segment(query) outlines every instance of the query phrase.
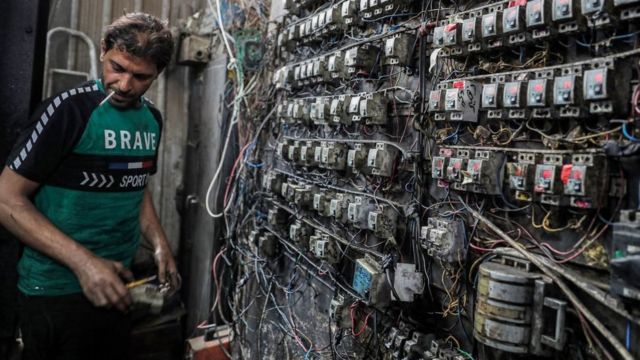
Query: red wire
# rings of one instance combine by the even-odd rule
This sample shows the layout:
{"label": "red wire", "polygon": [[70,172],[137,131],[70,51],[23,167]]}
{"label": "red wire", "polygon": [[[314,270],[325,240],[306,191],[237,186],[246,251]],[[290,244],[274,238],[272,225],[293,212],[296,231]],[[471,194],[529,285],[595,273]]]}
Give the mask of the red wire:
{"label": "red wire", "polygon": [[352,325],[351,332],[353,336],[358,337],[366,330],[368,321],[370,317],[373,313],[373,311],[369,312],[365,318],[364,321],[363,327],[357,332],[354,331],[356,326],[355,321],[354,314],[354,310],[357,306],[357,303],[354,303],[354,304],[350,306],[350,314]]}
{"label": "red wire", "polygon": [[230,177],[227,180],[227,186],[225,191],[223,208],[227,208],[226,207],[228,201],[228,197],[231,186],[231,184],[235,181],[233,181],[235,174],[236,169],[238,164],[240,160],[244,155],[245,150],[246,150],[250,143],[248,143],[240,150],[239,154],[234,163],[234,165],[232,169]]}

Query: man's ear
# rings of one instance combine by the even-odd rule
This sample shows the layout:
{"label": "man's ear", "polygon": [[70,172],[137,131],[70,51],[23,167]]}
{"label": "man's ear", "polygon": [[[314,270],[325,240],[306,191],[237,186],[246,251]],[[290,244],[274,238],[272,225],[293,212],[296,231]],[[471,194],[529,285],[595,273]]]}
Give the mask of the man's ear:
{"label": "man's ear", "polygon": [[100,44],[101,51],[100,52],[100,57],[99,59],[101,63],[104,59],[104,56],[106,52],[106,44],[104,40],[105,39],[101,39]]}

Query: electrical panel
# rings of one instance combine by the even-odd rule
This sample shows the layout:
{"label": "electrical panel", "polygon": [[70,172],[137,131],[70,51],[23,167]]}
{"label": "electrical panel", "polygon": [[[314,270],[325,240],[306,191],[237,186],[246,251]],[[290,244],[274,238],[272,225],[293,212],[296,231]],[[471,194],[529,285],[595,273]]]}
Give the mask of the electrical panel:
{"label": "electrical panel", "polygon": [[[289,1],[289,13],[276,19],[264,41],[272,48],[261,72],[232,71],[235,83],[244,77],[244,86],[228,93],[244,97],[238,119],[238,139],[245,148],[239,157],[236,178],[228,181],[238,210],[225,216],[232,249],[252,290],[240,290],[232,309],[241,329],[244,309],[262,322],[261,344],[273,354],[287,353],[300,358],[461,359],[570,358],[638,358],[640,350],[635,339],[639,313],[637,220],[640,140],[640,55],[639,42],[640,0],[532,0],[463,2],[386,0]],[[256,347],[248,343],[250,357],[256,357]]]}

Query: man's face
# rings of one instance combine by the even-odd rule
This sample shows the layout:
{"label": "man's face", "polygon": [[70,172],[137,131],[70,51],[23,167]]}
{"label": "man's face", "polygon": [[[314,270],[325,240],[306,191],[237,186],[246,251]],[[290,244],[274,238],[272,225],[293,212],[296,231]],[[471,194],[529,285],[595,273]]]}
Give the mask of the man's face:
{"label": "man's face", "polygon": [[105,51],[103,45],[100,59],[102,63],[103,71],[103,80],[106,92],[115,91],[115,94],[111,97],[109,101],[112,105],[120,108],[124,108],[136,106],[139,102],[140,97],[146,92],[158,75],[158,71],[156,65],[150,60],[133,56],[126,52],[115,48]]}

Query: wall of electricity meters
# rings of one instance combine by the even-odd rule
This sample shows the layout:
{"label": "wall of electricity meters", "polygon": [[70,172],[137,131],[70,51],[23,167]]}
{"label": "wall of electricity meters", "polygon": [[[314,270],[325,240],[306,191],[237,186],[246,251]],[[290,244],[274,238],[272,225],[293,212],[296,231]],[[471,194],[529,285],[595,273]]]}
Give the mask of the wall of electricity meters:
{"label": "wall of electricity meters", "polygon": [[[336,289],[325,317],[334,332],[328,350],[301,344],[300,353],[310,358],[330,352],[341,358],[447,359],[515,357],[638,358],[639,350],[640,252],[638,170],[639,61],[640,1],[624,0],[441,1],[349,0],[327,2],[286,0],[289,15],[281,19],[272,63],[277,105],[262,158],[260,211],[265,215],[256,221],[246,240],[255,243],[262,257],[274,259],[285,253],[311,275],[322,277]],[[328,337],[321,329],[306,335],[311,342]],[[350,349],[339,341],[350,338]]]}

